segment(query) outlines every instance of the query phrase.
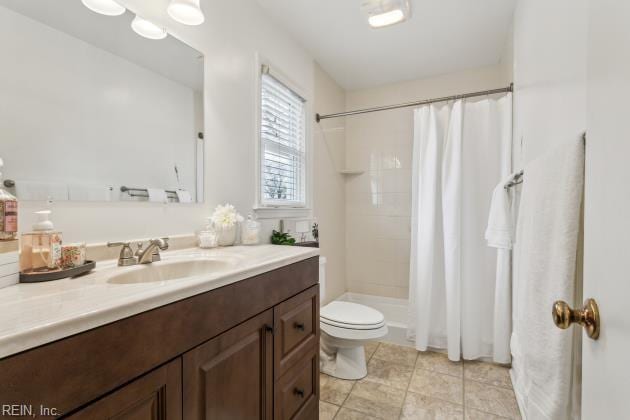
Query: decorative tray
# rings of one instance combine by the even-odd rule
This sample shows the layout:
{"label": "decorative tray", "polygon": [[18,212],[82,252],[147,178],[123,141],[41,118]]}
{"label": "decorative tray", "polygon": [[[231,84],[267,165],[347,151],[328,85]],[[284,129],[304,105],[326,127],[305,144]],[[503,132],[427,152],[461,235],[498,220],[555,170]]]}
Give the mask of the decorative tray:
{"label": "decorative tray", "polygon": [[94,269],[96,264],[95,261],[86,261],[83,265],[75,267],[43,272],[36,272],[20,273],[19,280],[22,283],[31,283],[51,281],[71,277],[76,277],[84,274]]}

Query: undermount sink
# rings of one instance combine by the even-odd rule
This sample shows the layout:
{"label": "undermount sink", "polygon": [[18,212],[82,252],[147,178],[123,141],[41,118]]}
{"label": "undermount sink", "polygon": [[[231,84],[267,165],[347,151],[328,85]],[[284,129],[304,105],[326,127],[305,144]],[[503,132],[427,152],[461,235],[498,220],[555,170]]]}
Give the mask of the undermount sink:
{"label": "undermount sink", "polygon": [[108,279],[108,283],[115,284],[126,284],[143,283],[160,282],[185,278],[205,274],[220,272],[229,269],[235,265],[237,261],[227,258],[214,258],[210,259],[203,259],[167,262],[160,262],[135,266],[122,273],[114,275]]}

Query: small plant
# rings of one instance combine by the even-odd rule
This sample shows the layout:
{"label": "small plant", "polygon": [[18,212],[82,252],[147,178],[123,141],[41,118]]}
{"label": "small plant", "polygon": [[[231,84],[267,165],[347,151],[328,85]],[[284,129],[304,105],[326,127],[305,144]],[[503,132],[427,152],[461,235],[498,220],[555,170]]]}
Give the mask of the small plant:
{"label": "small plant", "polygon": [[296,241],[295,240],[289,233],[284,233],[274,230],[273,230],[271,238],[271,242],[272,244],[281,245],[294,245]]}
{"label": "small plant", "polygon": [[319,229],[318,224],[316,221],[312,226],[312,235],[315,241],[318,242],[319,242]]}

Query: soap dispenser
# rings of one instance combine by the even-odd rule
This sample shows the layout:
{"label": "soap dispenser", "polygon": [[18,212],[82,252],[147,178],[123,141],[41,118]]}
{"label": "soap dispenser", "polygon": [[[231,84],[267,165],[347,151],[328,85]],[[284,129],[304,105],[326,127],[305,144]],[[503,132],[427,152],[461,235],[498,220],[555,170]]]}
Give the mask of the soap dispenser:
{"label": "soap dispenser", "polygon": [[259,243],[259,238],[260,234],[261,226],[260,222],[256,221],[252,215],[253,214],[248,214],[247,219],[242,226],[241,237],[241,243],[244,245],[254,245]]}
{"label": "soap dispenser", "polygon": [[21,242],[20,267],[22,273],[53,271],[60,268],[62,261],[62,234],[54,229],[53,223],[50,219],[51,210],[44,210],[35,212],[37,220],[32,227],[33,231],[22,235]]}

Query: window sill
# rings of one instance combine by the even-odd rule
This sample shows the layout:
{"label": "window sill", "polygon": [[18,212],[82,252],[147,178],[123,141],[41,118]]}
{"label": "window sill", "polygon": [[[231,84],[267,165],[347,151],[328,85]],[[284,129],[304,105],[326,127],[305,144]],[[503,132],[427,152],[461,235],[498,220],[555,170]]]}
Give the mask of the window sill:
{"label": "window sill", "polygon": [[253,211],[254,211],[258,219],[269,219],[292,218],[303,218],[310,217],[313,209],[307,208],[277,207],[254,207]]}

